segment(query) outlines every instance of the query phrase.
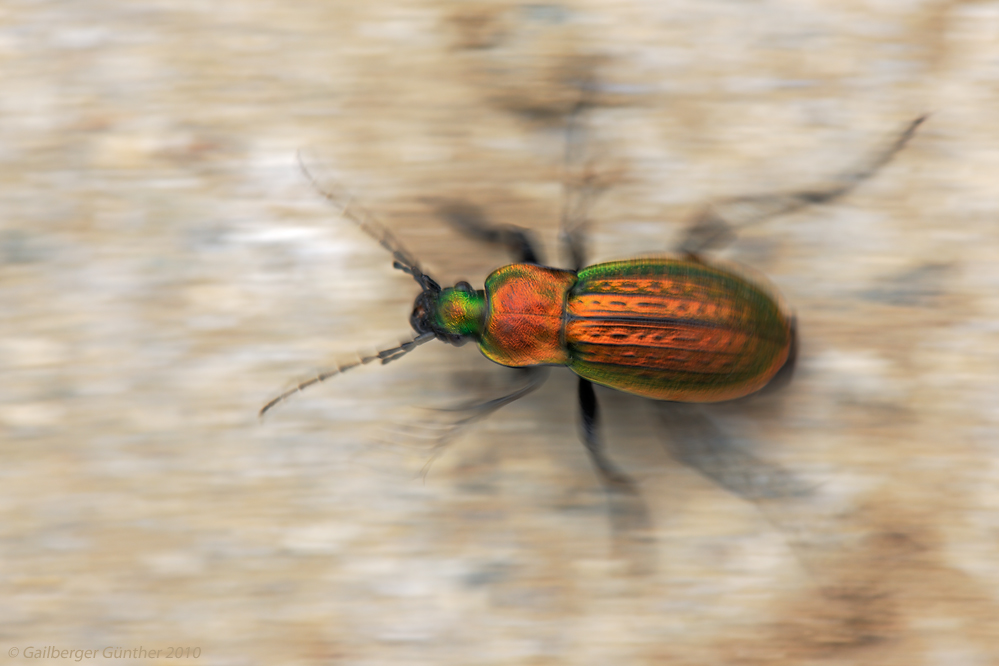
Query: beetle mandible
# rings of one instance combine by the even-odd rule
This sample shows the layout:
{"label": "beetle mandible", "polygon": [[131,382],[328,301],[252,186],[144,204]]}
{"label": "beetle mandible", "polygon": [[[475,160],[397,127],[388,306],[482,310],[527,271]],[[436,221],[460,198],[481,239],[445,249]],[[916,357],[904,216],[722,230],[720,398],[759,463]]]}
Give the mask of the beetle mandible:
{"label": "beetle mandible", "polygon": [[[439,206],[441,215],[466,235],[510,249],[516,262],[491,272],[481,290],[463,281],[446,288],[420,269],[418,262],[370,213],[317,184],[303,164],[303,171],[323,195],[341,208],[340,212],[393,254],[393,267],[410,275],[421,287],[409,321],[417,336],[408,342],[321,373],[270,400],[260,411],[260,415],[295,393],[349,369],[377,360],[385,364],[434,339],[456,346],[475,341],[483,355],[500,365],[523,369],[528,381],[508,395],[465,408],[473,415],[462,422],[484,416],[540,387],[550,366],[566,366],[579,376],[578,393],[582,439],[600,476],[609,488],[631,490],[632,482],[607,459],[600,435],[594,383],[655,400],[688,403],[720,402],[750,395],[793,372],[797,346],[795,319],[773,289],[736,271],[708,262],[701,254],[732,239],[736,228],[842,197],[876,172],[904,146],[927,116],[912,121],[891,145],[860,168],[840,175],[832,186],[783,193],[732,198],[719,203],[750,206],[758,211],[738,225],[731,224],[709,206],[689,226],[675,256],[638,258],[585,266],[581,224],[570,221],[568,195],[562,218],[562,240],[573,263],[571,270],[544,266],[530,231],[516,226],[488,223],[477,207],[454,203]],[[731,488],[718,474],[702,467],[702,471]],[[571,144],[572,119],[568,124]]]}

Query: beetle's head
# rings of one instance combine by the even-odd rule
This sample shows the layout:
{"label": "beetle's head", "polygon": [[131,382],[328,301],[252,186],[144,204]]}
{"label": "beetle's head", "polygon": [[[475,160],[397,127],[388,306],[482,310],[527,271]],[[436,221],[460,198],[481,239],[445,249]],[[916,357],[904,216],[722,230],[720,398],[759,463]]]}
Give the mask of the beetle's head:
{"label": "beetle's head", "polygon": [[467,282],[459,282],[453,287],[443,289],[434,281],[427,278],[423,292],[416,298],[410,321],[412,327],[420,336],[431,332],[439,340],[457,346],[462,345],[479,334],[482,328],[485,309],[484,292],[477,291]]}
{"label": "beetle's head", "polygon": [[337,189],[324,189],[314,178],[299,154],[299,163],[306,176],[321,194],[340,208],[340,213],[379,243],[393,257],[393,267],[411,276],[421,286],[421,293],[416,299],[410,321],[417,334],[414,339],[400,343],[398,346],[367,355],[360,355],[356,361],[336,366],[282,393],[266,404],[260,411],[261,416],[273,407],[299,391],[355,367],[377,361],[385,364],[402,357],[417,347],[436,338],[450,344],[459,345],[478,335],[484,321],[485,303],[484,292],[476,292],[467,282],[460,282],[453,287],[444,289],[420,268],[415,257],[408,252],[389,230],[382,226],[370,213],[355,205]]}
{"label": "beetle's head", "polygon": [[437,306],[442,290],[436,282],[427,278],[422,292],[416,298],[410,320],[411,327],[420,335],[427,333],[437,333],[433,325],[433,321],[437,310]]}

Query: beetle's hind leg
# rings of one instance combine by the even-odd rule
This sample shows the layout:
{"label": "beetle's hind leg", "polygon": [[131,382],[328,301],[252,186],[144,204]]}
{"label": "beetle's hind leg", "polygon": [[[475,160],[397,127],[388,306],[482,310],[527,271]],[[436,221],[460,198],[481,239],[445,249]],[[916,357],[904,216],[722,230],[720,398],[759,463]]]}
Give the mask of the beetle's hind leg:
{"label": "beetle's hind leg", "polygon": [[738,230],[777,216],[791,213],[808,206],[829,203],[848,194],[859,185],[873,176],[904,147],[927,116],[913,120],[888,148],[877,153],[865,163],[836,177],[830,185],[814,187],[797,191],[735,197],[721,200],[707,206],[696,215],[689,225],[677,249],[692,259],[706,250],[720,248],[732,241]]}
{"label": "beetle's hind leg", "polygon": [[467,202],[428,199],[436,208],[438,214],[455,229],[469,237],[489,244],[504,247],[510,252],[515,262],[539,264],[543,262],[536,240],[529,230],[512,225],[495,224],[489,221],[481,207]]}
{"label": "beetle's hind leg", "polygon": [[599,409],[592,383],[586,379],[580,377],[578,391],[580,407],[580,425],[582,438],[593,463],[603,482],[609,489],[629,493],[635,493],[634,484],[630,479],[616,468],[605,455],[604,446],[599,427]]}
{"label": "beetle's hind leg", "polygon": [[806,497],[813,489],[779,466],[761,459],[736,445],[698,405],[693,404],[656,401],[655,405],[668,434],[666,449],[676,459],[699,472],[727,490],[751,502],[792,497]]}
{"label": "beetle's hind leg", "polygon": [[584,103],[580,102],[566,118],[564,155],[563,164],[563,189],[560,222],[559,239],[564,257],[572,270],[579,271],[586,265],[586,210],[590,204],[585,174],[581,177],[572,173],[572,164],[579,162],[583,151],[582,115],[585,109]]}
{"label": "beetle's hind leg", "polygon": [[609,495],[612,526],[614,530],[618,549],[622,550],[637,571],[647,571],[653,568],[654,548],[651,541],[645,537],[651,523],[645,503],[632,480],[614,466],[606,456],[600,430],[598,405],[592,383],[580,377],[578,393],[580,408],[580,425],[582,438],[592,461]]}

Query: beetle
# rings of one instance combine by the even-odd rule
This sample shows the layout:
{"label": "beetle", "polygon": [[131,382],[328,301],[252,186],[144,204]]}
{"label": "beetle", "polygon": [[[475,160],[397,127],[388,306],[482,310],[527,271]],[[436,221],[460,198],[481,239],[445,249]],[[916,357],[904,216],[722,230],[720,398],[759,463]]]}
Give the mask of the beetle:
{"label": "beetle", "polygon": [[[481,290],[463,281],[445,289],[421,269],[415,258],[368,211],[321,187],[302,164],[303,171],[323,195],[341,208],[340,212],[393,254],[393,267],[411,276],[420,287],[409,321],[416,334],[412,340],[321,373],[270,400],[260,411],[260,416],[291,395],[352,368],[375,361],[387,363],[434,339],[458,346],[474,340],[483,355],[498,364],[522,370],[528,381],[506,396],[464,407],[470,414],[462,423],[481,417],[532,392],[545,381],[548,366],[565,366],[577,374],[582,438],[597,471],[608,488],[631,491],[632,483],[606,457],[600,433],[595,384],[660,401],[675,403],[707,403],[734,400],[788,379],[793,371],[797,347],[796,319],[773,287],[739,269],[707,261],[702,253],[732,240],[736,228],[843,197],[875,173],[906,144],[927,116],[912,121],[890,146],[861,167],[838,176],[835,185],[780,194],[735,197],[718,203],[751,208],[756,212],[735,226],[709,206],[688,227],[676,256],[643,257],[586,266],[580,223],[570,220],[568,202],[563,212],[561,237],[574,266],[568,270],[544,265],[530,230],[511,225],[491,224],[476,206],[452,202],[438,206],[438,212],[457,229],[484,242],[508,248],[515,262],[492,271]],[[692,461],[702,472],[740,495],[754,492],[711,463]]]}

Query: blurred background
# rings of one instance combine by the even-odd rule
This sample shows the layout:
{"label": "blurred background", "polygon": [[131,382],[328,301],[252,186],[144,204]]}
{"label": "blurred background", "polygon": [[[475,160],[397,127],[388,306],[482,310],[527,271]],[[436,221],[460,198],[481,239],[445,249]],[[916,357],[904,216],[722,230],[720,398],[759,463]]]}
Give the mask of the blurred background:
{"label": "blurred background", "polygon": [[[0,418],[1,652],[16,664],[26,647],[156,649],[198,647],[205,664],[986,664],[999,662],[999,296],[999,2],[659,1],[534,3],[419,0],[392,2],[9,2],[0,7]],[[437,217],[429,197],[475,202],[495,220],[534,229],[553,265],[562,192],[565,113],[579,98],[580,79],[598,90],[585,122],[587,163],[611,185],[590,211],[591,262],[673,248],[686,220],[711,199],[810,186],[865,161],[921,113],[933,113],[903,153],[845,200],[754,226],[718,255],[767,274],[797,312],[802,343],[795,383],[779,395],[713,410],[718,426],[756,456],[780,465],[815,488],[808,498],[756,504],[727,492],[666,454],[661,424],[645,401],[599,388],[610,456],[637,481],[652,520],[641,544],[616,543],[605,496],[576,435],[575,377],[555,371],[545,388],[469,429],[420,474],[433,452],[421,426],[439,406],[500,393],[511,379],[474,349],[433,343],[386,367],[368,366],[311,389],[257,420],[261,404],[316,369],[405,340],[416,286],[376,243],[338,215],[301,174],[295,155],[304,150],[398,235],[440,282],[481,281],[509,258],[459,236]]]}

